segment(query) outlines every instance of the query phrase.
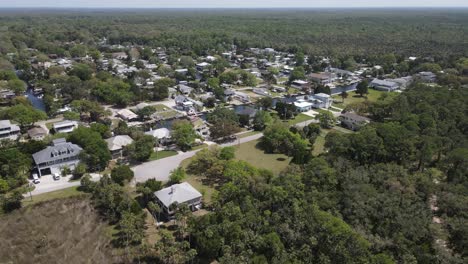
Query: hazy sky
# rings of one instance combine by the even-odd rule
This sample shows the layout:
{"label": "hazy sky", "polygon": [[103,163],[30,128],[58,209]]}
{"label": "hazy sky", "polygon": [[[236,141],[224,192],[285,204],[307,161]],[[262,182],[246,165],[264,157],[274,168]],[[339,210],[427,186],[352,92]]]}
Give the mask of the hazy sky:
{"label": "hazy sky", "polygon": [[0,7],[54,7],[58,8],[63,7],[86,7],[91,8],[95,7],[126,8],[168,8],[172,7],[177,8],[210,8],[224,8],[247,7],[251,8],[260,7],[264,8],[285,7],[468,7],[468,0],[0,0]]}

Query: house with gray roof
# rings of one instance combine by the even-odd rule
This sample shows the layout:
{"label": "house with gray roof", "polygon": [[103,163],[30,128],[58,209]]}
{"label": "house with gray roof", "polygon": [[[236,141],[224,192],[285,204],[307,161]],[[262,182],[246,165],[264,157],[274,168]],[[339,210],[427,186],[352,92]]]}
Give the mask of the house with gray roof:
{"label": "house with gray roof", "polygon": [[105,140],[112,155],[113,159],[117,159],[122,157],[123,155],[123,149],[124,147],[133,143],[133,139],[131,138],[127,135],[117,135],[119,136],[112,137]]}
{"label": "house with gray roof", "polygon": [[19,126],[15,125],[10,122],[10,120],[0,120],[0,140],[6,139],[11,140],[15,140],[19,137],[20,133],[20,129]]}
{"label": "house with gray roof", "polygon": [[340,115],[339,120],[340,120],[342,125],[350,129],[355,131],[370,123],[370,119],[367,118],[351,112],[347,112]]}
{"label": "house with gray roof", "polygon": [[397,90],[399,88],[399,84],[395,82],[386,80],[382,80],[375,78],[369,85],[369,86],[377,90],[381,91],[385,91],[389,92]]}
{"label": "house with gray roof", "polygon": [[79,156],[82,150],[81,146],[68,142],[67,143],[65,138],[54,139],[51,146],[49,146],[42,150],[33,154],[33,158],[36,168],[38,172],[39,176],[46,175],[61,171],[65,166],[73,170],[80,161]]}
{"label": "house with gray roof", "polygon": [[175,211],[172,207],[173,204],[177,205],[181,204],[185,204],[193,211],[200,209],[202,204],[202,194],[199,192],[187,182],[184,182],[179,184],[175,184],[169,187],[159,190],[154,193],[156,200],[163,210],[163,212],[168,219],[172,219],[174,217]]}

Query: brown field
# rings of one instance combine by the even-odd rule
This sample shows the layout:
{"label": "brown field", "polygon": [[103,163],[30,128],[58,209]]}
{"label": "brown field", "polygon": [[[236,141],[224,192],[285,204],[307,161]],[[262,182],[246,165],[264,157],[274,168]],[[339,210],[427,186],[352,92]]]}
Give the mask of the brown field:
{"label": "brown field", "polygon": [[111,243],[112,238],[109,234],[110,226],[102,221],[86,197],[81,196],[64,199],[60,199],[39,203],[0,217],[0,263],[65,263],[69,264],[78,263],[111,263],[122,262],[117,257],[113,257],[113,251]]}

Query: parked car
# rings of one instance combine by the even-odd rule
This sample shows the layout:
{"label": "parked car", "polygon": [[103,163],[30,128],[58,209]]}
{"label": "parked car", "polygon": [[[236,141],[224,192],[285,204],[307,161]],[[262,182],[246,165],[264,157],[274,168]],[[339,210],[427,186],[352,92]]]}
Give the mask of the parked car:
{"label": "parked car", "polygon": [[53,175],[53,179],[56,180],[60,180],[60,175],[58,173],[54,173]]}
{"label": "parked car", "polygon": [[33,183],[35,184],[39,184],[40,182],[40,180],[37,174],[35,173],[32,175],[33,179]]}

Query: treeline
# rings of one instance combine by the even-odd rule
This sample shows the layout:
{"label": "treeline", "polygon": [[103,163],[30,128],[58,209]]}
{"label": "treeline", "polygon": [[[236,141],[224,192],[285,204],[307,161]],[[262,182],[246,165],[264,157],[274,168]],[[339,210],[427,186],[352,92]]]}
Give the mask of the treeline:
{"label": "treeline", "polygon": [[61,55],[72,52],[72,45],[56,45],[60,43],[68,43],[72,42],[95,46],[97,42],[96,37],[106,37],[111,44],[130,44],[169,47],[200,55],[210,51],[223,51],[235,44],[240,48],[259,47],[271,47],[282,50],[294,52],[301,48],[306,54],[329,55],[339,54],[350,55],[381,54],[392,53],[405,55],[430,56],[466,55],[466,40],[462,38],[467,34],[466,10],[398,10],[398,12],[387,10],[318,11],[314,10],[290,11],[258,10],[238,12],[225,10],[205,11],[162,11],[154,10],[137,12],[97,12],[56,14],[49,12],[17,16],[11,14],[0,19],[1,23],[7,27],[2,28],[1,52],[12,52],[25,47],[36,48],[45,53],[53,53]]}

